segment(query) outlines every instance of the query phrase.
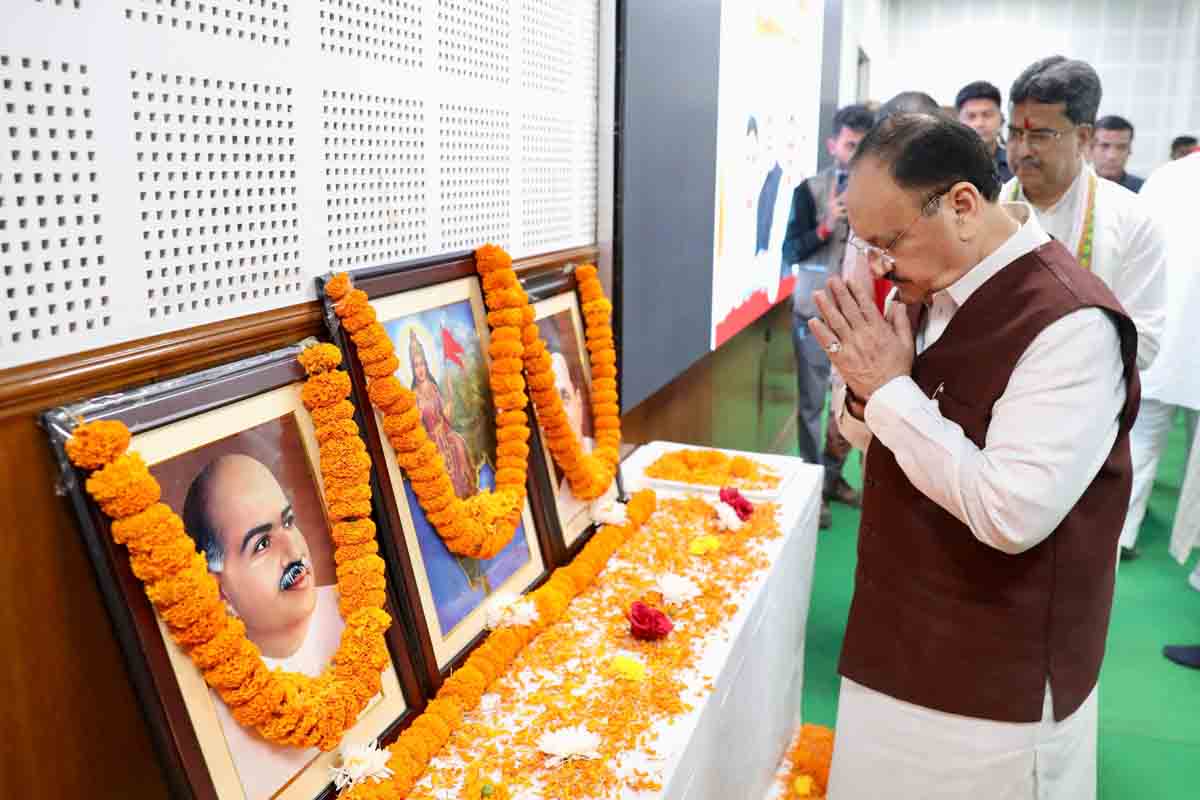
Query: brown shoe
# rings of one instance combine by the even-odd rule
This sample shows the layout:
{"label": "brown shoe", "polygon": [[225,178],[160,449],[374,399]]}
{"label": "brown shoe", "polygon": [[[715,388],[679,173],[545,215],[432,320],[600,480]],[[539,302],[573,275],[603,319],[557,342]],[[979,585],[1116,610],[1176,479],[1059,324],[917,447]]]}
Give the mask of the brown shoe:
{"label": "brown shoe", "polygon": [[844,478],[839,477],[831,490],[823,491],[823,497],[828,500],[839,502],[845,505],[856,508],[861,508],[862,504],[862,497],[860,492],[851,487]]}

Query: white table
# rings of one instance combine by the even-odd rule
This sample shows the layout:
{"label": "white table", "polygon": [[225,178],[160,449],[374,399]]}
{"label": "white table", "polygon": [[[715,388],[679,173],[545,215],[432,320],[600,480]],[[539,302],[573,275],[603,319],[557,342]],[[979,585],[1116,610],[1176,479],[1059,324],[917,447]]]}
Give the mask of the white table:
{"label": "white table", "polygon": [[[675,800],[723,800],[764,796],[776,778],[776,768],[800,719],[804,642],[812,585],[823,469],[795,460],[798,472],[781,497],[778,515],[783,536],[767,545],[772,566],[751,586],[741,607],[725,628],[726,637],[714,641],[705,652],[698,668],[714,678],[712,691],[662,733],[654,749],[666,756],[663,797]],[[655,448],[642,448],[623,461],[622,472],[627,493],[647,487],[644,471]],[[664,498],[673,493],[656,490]]]}

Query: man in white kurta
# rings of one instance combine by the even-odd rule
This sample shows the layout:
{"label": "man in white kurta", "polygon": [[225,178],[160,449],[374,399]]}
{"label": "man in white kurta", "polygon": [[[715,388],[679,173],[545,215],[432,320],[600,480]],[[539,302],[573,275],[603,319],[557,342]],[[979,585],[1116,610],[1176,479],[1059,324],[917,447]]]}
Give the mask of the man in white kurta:
{"label": "man in white kurta", "polygon": [[[927,393],[908,375],[913,359],[938,343],[961,307],[1010,266],[1051,241],[1028,204],[999,204],[985,195],[988,179],[929,178],[929,182],[952,185],[939,195],[936,188],[919,214],[908,226],[892,210],[904,202],[887,183],[885,157],[873,164],[872,137],[897,135],[887,130],[864,140],[865,161],[852,175],[848,204],[857,242],[876,275],[895,279],[899,300],[927,308],[913,336],[908,317],[894,294],[882,334],[867,289],[853,287],[853,300],[840,282],[818,300],[823,319],[812,328],[850,387],[833,399],[846,437],[866,451],[875,439],[892,454],[911,486],[962,524],[979,543],[1014,558],[1035,549],[1055,533],[1106,465],[1133,410],[1126,405],[1127,379],[1115,320],[1098,307],[1083,307],[1047,325],[1025,349],[991,414],[982,448],[941,412],[938,387]],[[1097,699],[1094,681],[1085,699],[1067,715],[1056,715],[1050,672],[1046,673],[1040,721],[1010,722],[951,713],[907,701],[843,677],[829,798],[836,800],[882,797],[958,800],[1087,800],[1096,794]],[[901,161],[923,151],[947,152],[947,142],[934,139],[893,157]],[[896,361],[897,342],[908,348],[908,362]],[[973,154],[990,174],[985,149]],[[885,529],[869,535],[888,537]]]}
{"label": "man in white kurta", "polygon": [[[1153,217],[1165,235],[1168,251],[1166,325],[1158,358],[1143,376],[1143,401],[1131,439],[1135,470],[1134,492],[1121,543],[1124,548],[1134,548],[1162,452],[1165,448],[1173,422],[1179,411],[1193,416],[1200,407],[1200,320],[1200,252],[1195,245],[1197,218],[1194,200],[1196,187],[1200,185],[1200,151],[1179,160],[1169,162],[1151,175],[1139,197],[1143,212]],[[1200,525],[1200,520],[1181,513],[1178,518],[1181,533]],[[1200,572],[1198,568],[1192,582],[1200,589]],[[1181,502],[1180,511],[1191,507]]]}
{"label": "man in white kurta", "polygon": [[[1142,200],[1163,226],[1167,235],[1170,258],[1168,324],[1162,355],[1148,377],[1146,391],[1157,398],[1156,402],[1169,408],[1200,409],[1200,322],[1196,309],[1200,307],[1200,251],[1194,244],[1197,217],[1194,200],[1196,187],[1200,185],[1200,148],[1195,148],[1190,154],[1169,163],[1154,172],[1143,187]],[[1172,532],[1170,551],[1180,564],[1185,564],[1200,540],[1200,448],[1193,442]],[[1165,655],[1183,666],[1200,668],[1200,644],[1166,646]],[[1200,592],[1200,566],[1199,562],[1189,577],[1189,584]]]}
{"label": "man in white kurta", "polygon": [[1093,132],[1094,110],[1070,106],[1094,88],[1094,103],[1099,104],[1100,79],[1085,62],[1047,60],[1031,67],[1013,86],[1008,155],[1016,176],[1003,187],[1002,198],[1030,202],[1045,230],[1061,242],[1111,288],[1137,326],[1139,335],[1138,365],[1143,377],[1143,399],[1131,440],[1135,476],[1133,491],[1121,540],[1122,558],[1136,558],[1135,544],[1159,460],[1176,409],[1160,399],[1160,384],[1168,373],[1163,369],[1151,370],[1162,349],[1167,317],[1167,240],[1155,216],[1137,195],[1115,182],[1101,179],[1082,156]]}

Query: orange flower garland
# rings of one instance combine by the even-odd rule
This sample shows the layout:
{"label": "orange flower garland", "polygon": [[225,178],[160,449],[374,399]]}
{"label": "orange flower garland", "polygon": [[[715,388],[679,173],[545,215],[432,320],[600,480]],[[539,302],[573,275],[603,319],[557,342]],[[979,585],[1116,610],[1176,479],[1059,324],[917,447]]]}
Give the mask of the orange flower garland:
{"label": "orange flower garland", "polygon": [[547,438],[547,445],[555,461],[566,474],[573,494],[581,500],[590,501],[601,497],[608,489],[615,477],[619,462],[620,429],[615,348],[611,320],[612,304],[604,297],[595,266],[585,265],[576,270],[577,287],[586,323],[585,336],[593,373],[592,395],[591,399],[596,445],[593,453],[584,453],[579,438],[571,428],[556,387],[549,354],[535,324],[527,326],[523,332],[525,367],[539,422]]}
{"label": "orange flower garland", "polygon": [[336,274],[324,288],[353,343],[367,378],[370,402],[384,415],[384,431],[428,519],[451,552],[480,559],[494,558],[511,540],[519,521],[525,497],[530,433],[524,411],[528,402],[525,374],[552,457],[567,474],[574,496],[588,501],[601,497],[613,482],[619,462],[620,429],[615,348],[611,320],[612,305],[605,297],[594,266],[588,264],[576,270],[578,289],[586,322],[586,339],[593,371],[592,406],[597,448],[591,454],[584,453],[578,437],[570,427],[555,385],[550,358],[534,320],[534,312],[507,255],[501,248],[486,244],[475,253],[491,330],[489,379],[497,419],[496,491],[483,490],[469,498],[457,498],[442,459],[420,421],[415,395],[394,377],[397,361],[393,345],[364,292],[353,288],[347,273]]}
{"label": "orange flower garland", "polygon": [[455,554],[481,559],[491,559],[507,546],[520,522],[525,500],[529,430],[523,410],[527,403],[519,353],[521,326],[532,320],[532,309],[511,268],[497,271],[491,282],[505,290],[488,299],[488,319],[492,332],[490,378],[497,423],[497,458],[495,491],[483,490],[468,498],[457,498],[443,459],[422,425],[415,395],[392,374],[398,364],[392,343],[363,290],[352,288],[348,274],[337,274],[324,287],[353,343],[368,380],[369,401],[384,415],[383,431],[395,451],[398,464],[406,473],[419,503],[448,549]]}
{"label": "orange flower garland", "polygon": [[381,685],[381,671],[391,661],[383,634],[392,622],[383,608],[385,600],[384,562],[377,556],[370,513],[370,462],[345,399],[350,387],[347,375],[336,370],[341,354],[333,345],[316,345],[299,356],[310,377],[301,395],[317,426],[326,498],[335,541],[340,607],[346,623],[339,646],[328,667],[319,678],[267,669],[241,621],[227,613],[221,601],[218,584],[178,515],[160,501],[160,486],[138,454],[126,451],[132,437],[121,422],[100,420],[77,427],[65,448],[74,466],[92,471],[85,486],[98,505],[112,520],[111,535],[128,549],[133,573],[144,583],[147,594],[178,645],[186,651],[207,682],[220,695],[238,721],[274,743],[333,750]]}
{"label": "orange flower garland", "polygon": [[523,647],[562,617],[572,599],[589,586],[616,550],[641,528],[657,508],[657,499],[652,490],[634,494],[627,507],[627,524],[623,526],[603,526],[585,546],[570,566],[557,569],[546,583],[526,596],[539,608],[538,619],[530,626],[500,628],[492,632],[471,654],[464,665],[444,682],[436,697],[388,750],[391,754],[387,766],[393,773],[391,779],[381,782],[363,782],[341,793],[342,800],[399,800],[406,797],[422,776],[431,759],[446,743],[461,724],[464,713],[476,707],[489,685],[506,671]]}

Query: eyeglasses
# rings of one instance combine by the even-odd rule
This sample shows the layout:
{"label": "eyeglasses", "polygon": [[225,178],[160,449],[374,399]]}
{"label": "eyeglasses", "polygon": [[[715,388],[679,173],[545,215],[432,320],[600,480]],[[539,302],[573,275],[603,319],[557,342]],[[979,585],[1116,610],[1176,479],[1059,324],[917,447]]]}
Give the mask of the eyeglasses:
{"label": "eyeglasses", "polygon": [[867,260],[868,264],[877,261],[883,265],[885,274],[889,273],[895,268],[896,259],[889,253],[899,242],[916,224],[923,217],[931,214],[940,205],[940,199],[950,191],[951,187],[935,193],[928,197],[922,205],[918,215],[884,248],[880,248],[864,241],[851,231],[846,243],[851,245]]}
{"label": "eyeglasses", "polygon": [[1046,129],[1029,130],[1013,126],[1009,126],[1007,130],[1007,138],[1010,143],[1022,142],[1031,149],[1041,149],[1060,139],[1063,135],[1072,131],[1079,127],[1091,127],[1082,125],[1068,130]]}

